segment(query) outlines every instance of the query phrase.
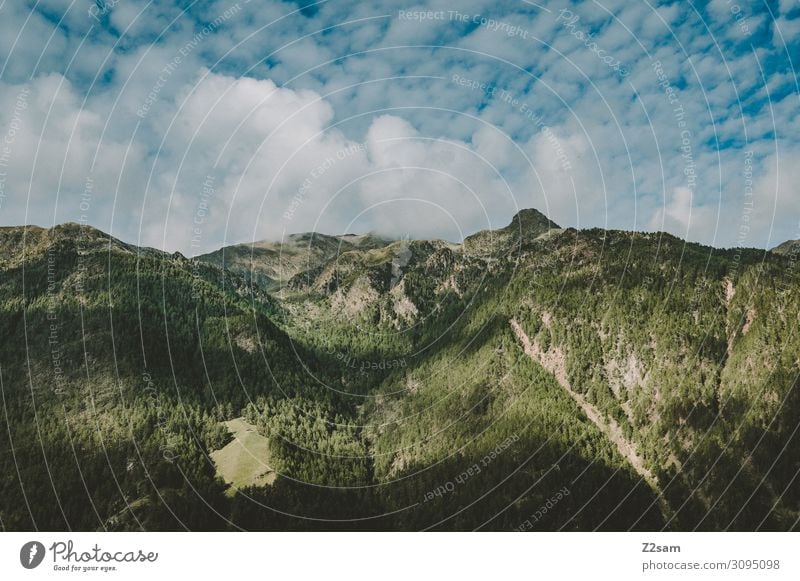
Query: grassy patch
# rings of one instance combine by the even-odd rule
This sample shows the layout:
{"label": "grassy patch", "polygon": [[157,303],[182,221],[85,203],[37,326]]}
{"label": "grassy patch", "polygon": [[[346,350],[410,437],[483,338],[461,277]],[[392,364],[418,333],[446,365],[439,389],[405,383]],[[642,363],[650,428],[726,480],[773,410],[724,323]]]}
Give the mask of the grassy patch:
{"label": "grassy patch", "polygon": [[248,486],[259,486],[273,484],[277,474],[269,467],[268,439],[259,434],[255,426],[247,422],[242,418],[237,418],[224,423],[233,434],[234,439],[221,449],[212,452],[211,456],[215,464],[218,473],[231,487],[230,492],[234,493],[236,489]]}

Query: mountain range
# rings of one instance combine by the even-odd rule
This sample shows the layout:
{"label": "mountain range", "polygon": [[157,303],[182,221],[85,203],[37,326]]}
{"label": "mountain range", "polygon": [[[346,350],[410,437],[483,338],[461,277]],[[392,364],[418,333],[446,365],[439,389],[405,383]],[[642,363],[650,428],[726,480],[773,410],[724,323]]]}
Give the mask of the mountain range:
{"label": "mountain range", "polygon": [[[686,242],[668,234],[562,228],[536,210],[521,210],[505,228],[478,232],[458,244],[440,240],[392,240],[376,235],[296,234],[282,241],[231,246],[194,258],[129,245],[92,228],[78,225],[0,228],[0,377],[3,399],[0,501],[0,525],[14,530],[795,530],[800,518],[800,394],[800,282],[795,241],[773,250],[717,249]],[[232,480],[215,459],[216,452],[236,443],[228,425],[238,419],[264,440],[267,451],[259,460],[276,478]]]}

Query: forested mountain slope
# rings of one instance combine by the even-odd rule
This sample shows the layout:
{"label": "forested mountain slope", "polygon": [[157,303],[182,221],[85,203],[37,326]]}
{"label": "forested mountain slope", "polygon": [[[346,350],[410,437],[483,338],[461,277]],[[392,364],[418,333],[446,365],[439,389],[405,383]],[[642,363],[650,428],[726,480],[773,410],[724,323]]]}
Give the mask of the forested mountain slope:
{"label": "forested mountain slope", "polygon": [[[90,228],[67,225],[48,230],[33,228],[0,229],[0,244],[5,261],[0,279],[1,374],[4,411],[0,433],[6,434],[0,454],[4,477],[0,494],[0,518],[7,529],[216,528],[227,526],[222,488],[206,455],[229,437],[219,423],[260,394],[302,398],[307,389],[304,366],[315,365],[315,355],[301,351],[267,316],[278,308],[268,294],[221,270],[160,252],[133,248]],[[333,398],[323,393],[314,399],[327,410]]]}
{"label": "forested mountain slope", "polygon": [[[524,210],[504,229],[477,233],[461,243],[295,235],[284,246],[268,242],[229,248],[193,260],[128,246],[96,231],[76,227],[0,229],[0,318],[4,332],[1,359],[6,426],[13,440],[0,456],[4,475],[0,515],[6,528],[137,528],[617,530],[634,529],[793,529],[800,515],[797,378],[800,367],[800,281],[792,255],[744,249],[720,250],[687,243],[665,234],[563,229],[535,210]],[[208,454],[230,438],[220,422],[242,416],[268,438],[270,465],[279,475],[273,484],[227,494]],[[58,357],[54,359],[50,335],[55,323]]]}

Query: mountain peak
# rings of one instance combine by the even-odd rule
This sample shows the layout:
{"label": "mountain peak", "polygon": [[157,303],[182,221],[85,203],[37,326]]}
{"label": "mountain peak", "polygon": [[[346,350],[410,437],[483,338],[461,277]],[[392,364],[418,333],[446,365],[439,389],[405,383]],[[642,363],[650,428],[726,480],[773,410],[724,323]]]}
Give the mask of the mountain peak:
{"label": "mountain peak", "polygon": [[509,225],[498,230],[485,230],[467,237],[464,241],[465,247],[471,252],[482,254],[490,254],[505,250],[509,244],[518,244],[523,241],[530,241],[554,229],[560,230],[560,226],[535,209],[521,209],[512,219]]}
{"label": "mountain peak", "polygon": [[790,240],[779,245],[771,250],[771,252],[787,256],[792,255],[800,253],[800,240]]}
{"label": "mountain peak", "polygon": [[548,218],[538,210],[531,208],[520,210],[512,219],[511,223],[504,230],[521,230],[526,233],[533,230],[542,232],[552,229],[560,229],[560,226]]}

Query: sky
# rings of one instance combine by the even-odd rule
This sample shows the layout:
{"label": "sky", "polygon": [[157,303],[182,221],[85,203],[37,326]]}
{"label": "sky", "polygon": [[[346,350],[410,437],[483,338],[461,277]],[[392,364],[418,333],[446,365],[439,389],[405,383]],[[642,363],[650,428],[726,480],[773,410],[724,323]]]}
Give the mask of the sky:
{"label": "sky", "polygon": [[800,236],[800,89],[794,67],[800,60],[800,3],[795,0],[729,0],[693,1],[611,0],[576,2],[471,0],[414,2],[341,0],[289,2],[266,0],[0,0],[0,225],[87,223],[129,242],[194,255],[234,243],[280,238],[294,232],[363,233],[457,241],[478,230],[505,226],[520,208],[537,208],[563,227],[662,231],[715,247],[770,247]]}

